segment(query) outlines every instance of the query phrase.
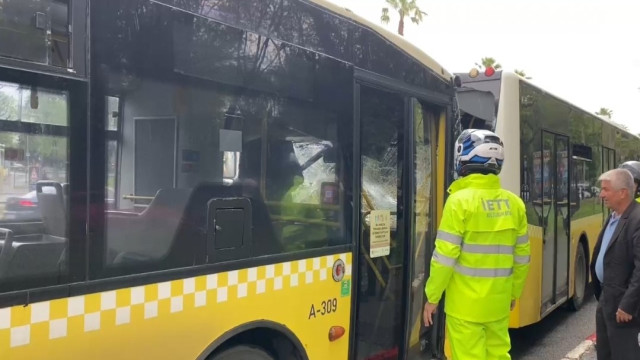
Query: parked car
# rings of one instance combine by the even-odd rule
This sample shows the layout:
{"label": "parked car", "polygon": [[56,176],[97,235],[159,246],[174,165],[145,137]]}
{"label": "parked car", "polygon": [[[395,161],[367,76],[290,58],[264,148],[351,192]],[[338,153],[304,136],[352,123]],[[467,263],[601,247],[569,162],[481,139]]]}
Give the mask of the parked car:
{"label": "parked car", "polygon": [[[41,220],[41,213],[38,204],[38,199],[35,190],[21,196],[11,196],[7,198],[4,213],[3,220],[17,220],[24,221],[29,220],[36,221]],[[43,191],[46,193],[55,193],[55,188],[51,187],[43,187]]]}
{"label": "parked car", "polygon": [[[6,201],[4,214],[0,213],[0,220],[39,221],[41,220],[41,213],[38,204],[38,199],[35,190],[20,196],[9,196]],[[115,210],[115,194],[114,189],[107,187],[105,203],[108,209]],[[46,185],[42,190],[46,193],[55,193],[55,188]]]}

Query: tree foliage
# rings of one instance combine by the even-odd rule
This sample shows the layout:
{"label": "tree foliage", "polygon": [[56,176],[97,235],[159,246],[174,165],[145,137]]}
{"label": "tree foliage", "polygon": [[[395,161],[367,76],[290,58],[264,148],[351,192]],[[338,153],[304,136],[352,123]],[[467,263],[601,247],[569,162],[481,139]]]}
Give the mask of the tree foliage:
{"label": "tree foliage", "polygon": [[414,24],[419,25],[424,19],[427,13],[421,10],[417,3],[417,0],[385,0],[389,6],[382,8],[381,20],[384,24],[388,24],[390,21],[390,9],[397,11],[399,16],[398,30],[397,31],[399,35],[403,36],[404,34],[405,19],[407,15]]}

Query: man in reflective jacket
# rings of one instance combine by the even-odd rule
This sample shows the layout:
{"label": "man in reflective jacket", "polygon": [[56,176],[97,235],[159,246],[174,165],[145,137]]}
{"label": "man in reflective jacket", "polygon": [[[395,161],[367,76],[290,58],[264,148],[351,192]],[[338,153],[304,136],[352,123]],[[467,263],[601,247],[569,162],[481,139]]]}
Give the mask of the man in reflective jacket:
{"label": "man in reflective jacket", "polygon": [[527,221],[524,203],[518,196],[501,188],[498,176],[501,169],[504,157],[502,142],[498,136],[488,130],[465,130],[456,141],[455,158],[456,172],[460,178],[451,185],[436,239],[426,289],[427,303],[424,310],[425,326],[433,324],[433,315],[445,289],[445,302],[446,324],[454,360],[510,359],[510,341],[508,330],[510,310],[522,293],[529,267],[530,249],[527,232]]}

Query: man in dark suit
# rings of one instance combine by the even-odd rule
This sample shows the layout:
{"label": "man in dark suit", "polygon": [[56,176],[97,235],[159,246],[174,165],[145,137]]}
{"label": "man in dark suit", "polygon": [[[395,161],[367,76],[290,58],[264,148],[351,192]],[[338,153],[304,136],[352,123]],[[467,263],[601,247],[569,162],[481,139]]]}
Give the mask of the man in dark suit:
{"label": "man in dark suit", "polygon": [[598,360],[640,360],[640,204],[634,201],[635,185],[631,173],[623,169],[615,169],[600,175],[601,187],[600,197],[612,212],[601,232],[594,250],[591,269],[595,295],[598,300],[596,315],[597,354]]}

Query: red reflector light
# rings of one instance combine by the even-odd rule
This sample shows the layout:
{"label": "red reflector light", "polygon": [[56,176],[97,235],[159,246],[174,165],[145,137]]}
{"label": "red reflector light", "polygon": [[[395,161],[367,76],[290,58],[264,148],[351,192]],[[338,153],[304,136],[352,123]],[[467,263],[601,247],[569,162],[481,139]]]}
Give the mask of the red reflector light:
{"label": "red reflector light", "polygon": [[494,75],[495,73],[495,69],[492,67],[487,67],[485,71],[485,76],[489,77]]}
{"label": "red reflector light", "polygon": [[29,200],[20,200],[19,203],[21,206],[28,207],[35,207],[36,205],[35,203]]}
{"label": "red reflector light", "polygon": [[333,341],[337,340],[342,337],[345,333],[345,329],[343,327],[339,326],[334,326],[330,328],[329,333],[329,341]]}
{"label": "red reflector light", "polygon": [[399,351],[397,347],[392,348],[394,349],[390,349],[382,351],[366,358],[364,359],[367,360],[389,360],[398,359],[398,357]]}

